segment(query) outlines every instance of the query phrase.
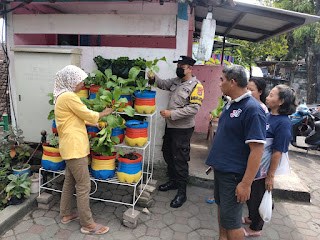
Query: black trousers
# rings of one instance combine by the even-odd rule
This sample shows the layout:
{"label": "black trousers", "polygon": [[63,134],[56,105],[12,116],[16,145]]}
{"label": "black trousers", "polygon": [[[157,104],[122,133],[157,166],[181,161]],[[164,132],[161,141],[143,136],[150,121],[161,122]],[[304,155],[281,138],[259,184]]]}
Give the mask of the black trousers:
{"label": "black trousers", "polygon": [[250,226],[250,229],[256,231],[261,231],[263,227],[264,223],[264,222],[260,216],[259,211],[259,207],[266,189],[265,188],[265,178],[263,178],[252,182],[250,198],[247,202],[247,204],[249,212],[249,218],[252,222]]}
{"label": "black trousers", "polygon": [[173,128],[167,128],[166,126],[165,133],[163,137],[163,144],[162,148],[163,154],[164,159],[167,164],[168,174],[170,180],[175,181],[179,184],[185,184],[188,182],[189,174],[188,162],[190,159],[190,141],[194,128],[181,129]]}

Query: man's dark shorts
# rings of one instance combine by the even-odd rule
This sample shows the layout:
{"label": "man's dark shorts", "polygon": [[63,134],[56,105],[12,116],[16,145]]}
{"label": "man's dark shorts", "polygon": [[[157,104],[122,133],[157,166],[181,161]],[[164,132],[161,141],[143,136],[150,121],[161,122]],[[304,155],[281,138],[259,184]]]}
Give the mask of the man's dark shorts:
{"label": "man's dark shorts", "polygon": [[215,200],[216,204],[220,207],[220,222],[222,227],[226,229],[237,229],[242,227],[241,222],[242,212],[242,208],[243,204],[237,202],[237,198],[235,194],[236,188],[243,178],[243,174],[233,173],[225,173],[214,170],[214,190]]}

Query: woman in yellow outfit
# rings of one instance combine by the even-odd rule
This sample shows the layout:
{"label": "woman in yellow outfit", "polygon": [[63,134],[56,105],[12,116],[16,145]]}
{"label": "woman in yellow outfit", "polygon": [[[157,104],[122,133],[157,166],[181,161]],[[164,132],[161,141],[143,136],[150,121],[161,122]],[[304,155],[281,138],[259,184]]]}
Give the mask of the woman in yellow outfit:
{"label": "woman in yellow outfit", "polygon": [[[112,113],[113,109],[107,108],[100,113],[89,110],[81,101],[75,93],[80,91],[84,84],[84,80],[87,76],[86,72],[75,66],[69,65],[56,73],[54,91],[55,113],[55,117],[59,138],[59,149],[62,159],[66,161],[65,178],[61,198],[60,209],[60,213],[62,217],[61,221],[64,225],[80,217],[81,232],[85,234],[104,234],[108,232],[109,228],[100,224],[95,223],[92,218],[92,215],[89,203],[90,183],[90,178],[88,168],[88,159],[87,157],[90,152],[88,138],[85,123],[88,122],[94,124],[101,118]],[[72,211],[72,201],[75,188],[76,189],[78,214]]]}

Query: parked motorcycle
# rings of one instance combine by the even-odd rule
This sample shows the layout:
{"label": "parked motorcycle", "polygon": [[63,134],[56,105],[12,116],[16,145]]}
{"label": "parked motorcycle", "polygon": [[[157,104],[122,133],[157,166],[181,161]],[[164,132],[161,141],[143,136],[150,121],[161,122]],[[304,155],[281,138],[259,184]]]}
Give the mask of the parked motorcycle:
{"label": "parked motorcycle", "polygon": [[[292,138],[291,144],[295,147],[301,148],[307,150],[313,149],[320,150],[320,114],[319,107],[309,108],[305,103],[301,103],[297,108],[296,112],[289,116],[291,120],[292,126],[292,134],[293,140]],[[301,143],[301,141],[297,141],[297,137],[302,136],[304,139],[304,143]]]}

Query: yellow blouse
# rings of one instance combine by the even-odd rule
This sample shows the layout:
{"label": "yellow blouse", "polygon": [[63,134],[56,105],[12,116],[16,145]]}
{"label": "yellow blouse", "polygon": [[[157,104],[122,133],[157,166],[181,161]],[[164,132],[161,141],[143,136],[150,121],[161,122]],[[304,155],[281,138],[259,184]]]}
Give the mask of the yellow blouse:
{"label": "yellow blouse", "polygon": [[99,113],[90,110],[84,105],[76,94],[72,92],[65,92],[58,97],[55,106],[55,119],[59,136],[59,149],[62,159],[66,160],[70,159],[86,157],[90,152],[89,142],[85,124],[84,122],[97,123],[99,119]]}

